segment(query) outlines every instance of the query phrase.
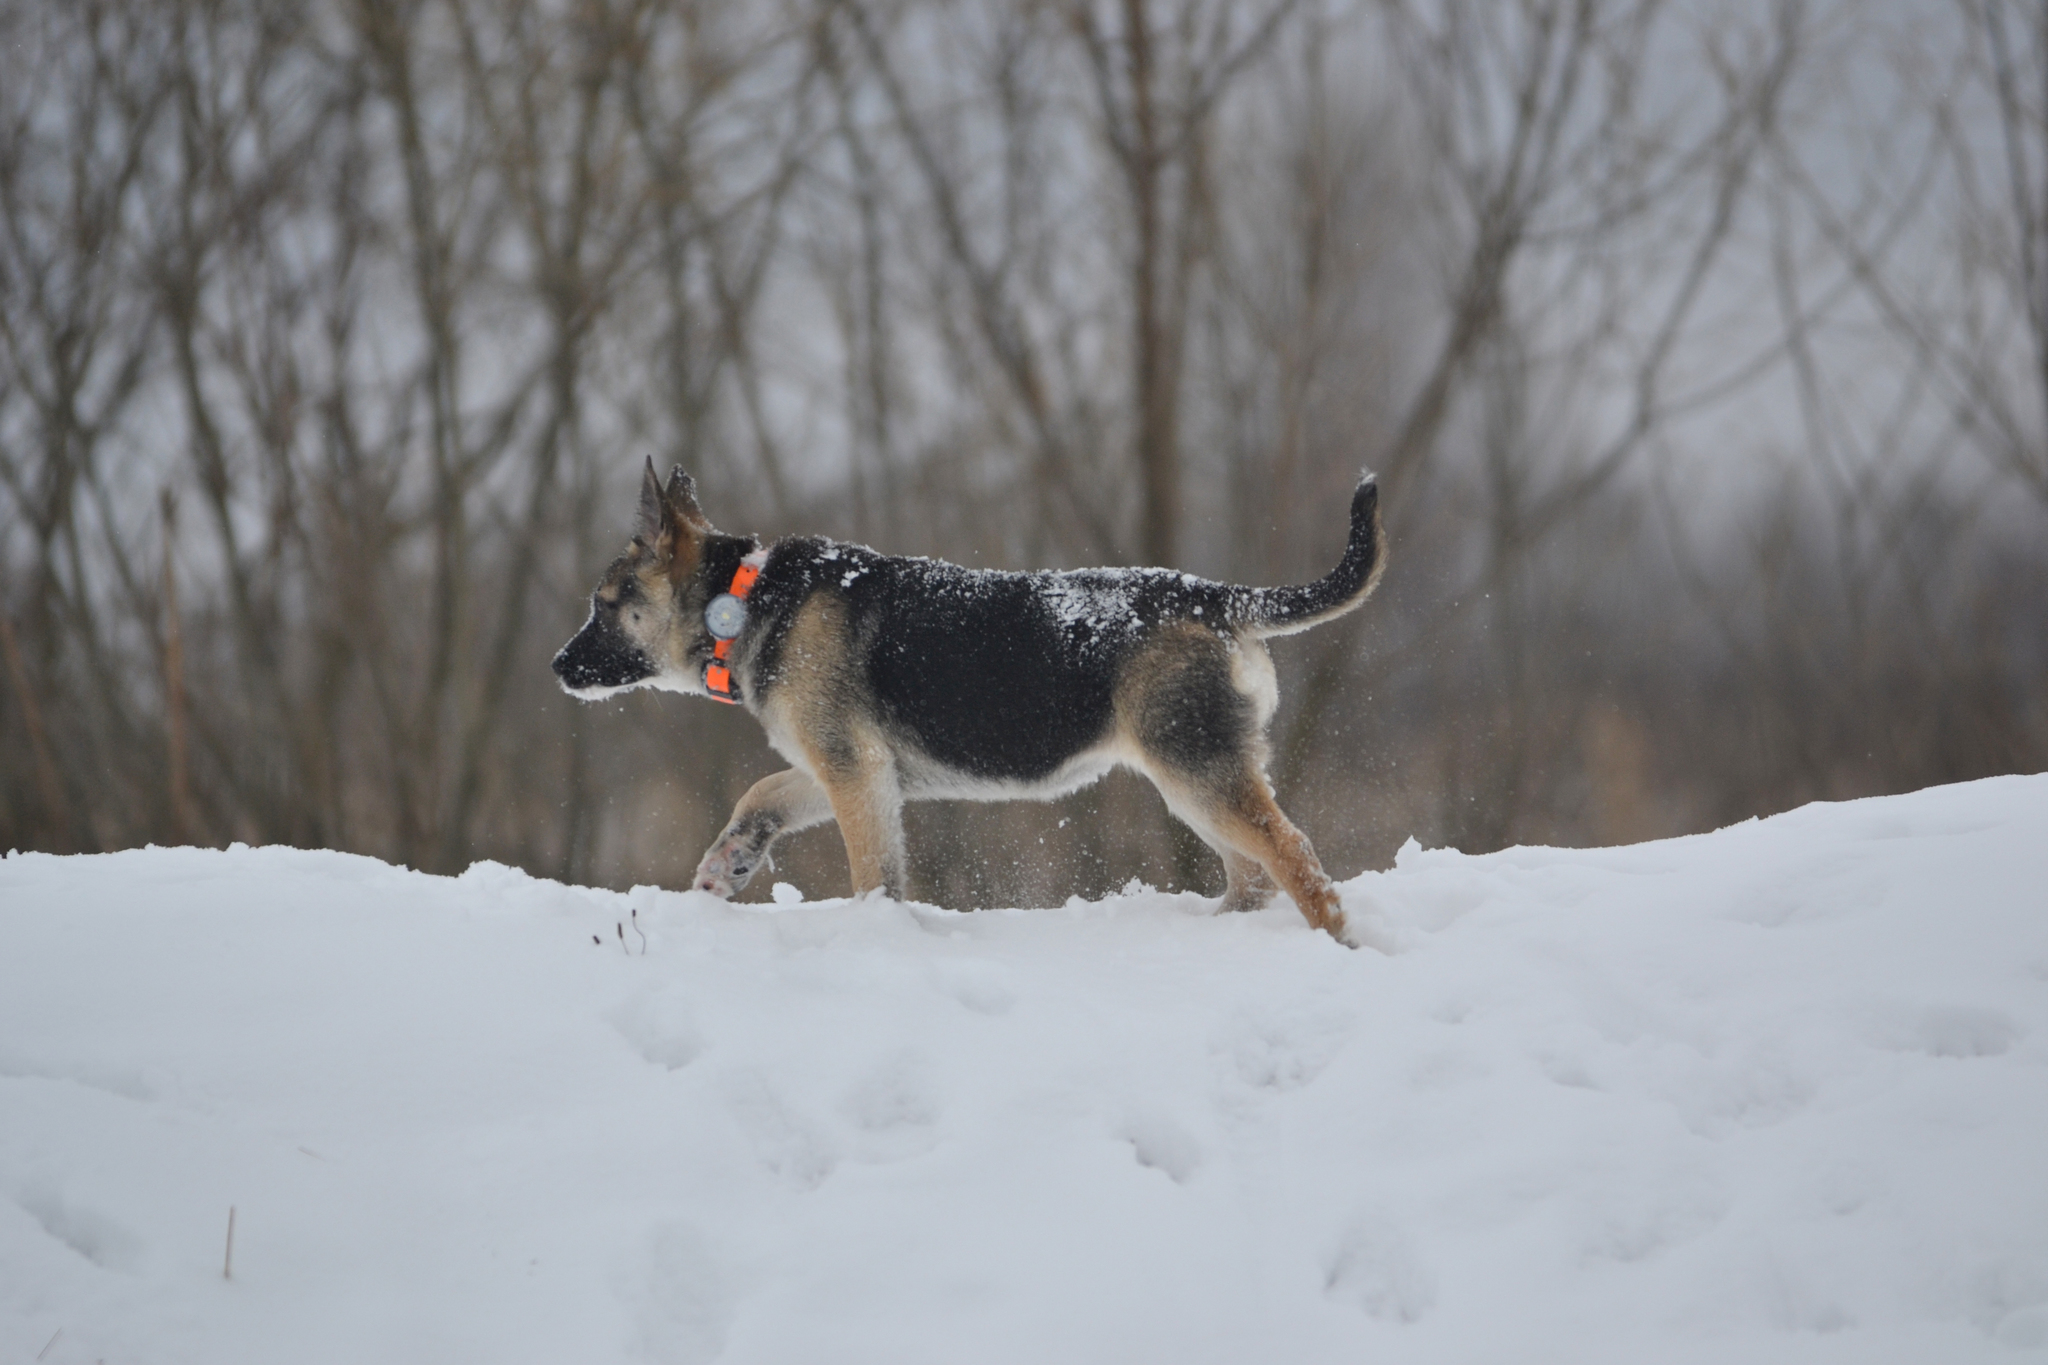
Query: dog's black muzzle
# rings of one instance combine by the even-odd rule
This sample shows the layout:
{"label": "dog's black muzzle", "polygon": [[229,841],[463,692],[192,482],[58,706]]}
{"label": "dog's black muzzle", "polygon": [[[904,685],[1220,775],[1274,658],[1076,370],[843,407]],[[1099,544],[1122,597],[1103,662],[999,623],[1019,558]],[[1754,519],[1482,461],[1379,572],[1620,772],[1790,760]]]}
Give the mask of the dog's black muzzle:
{"label": "dog's black muzzle", "polygon": [[552,663],[553,670],[565,688],[574,694],[627,687],[652,677],[656,670],[642,651],[606,622],[595,617],[559,651]]}

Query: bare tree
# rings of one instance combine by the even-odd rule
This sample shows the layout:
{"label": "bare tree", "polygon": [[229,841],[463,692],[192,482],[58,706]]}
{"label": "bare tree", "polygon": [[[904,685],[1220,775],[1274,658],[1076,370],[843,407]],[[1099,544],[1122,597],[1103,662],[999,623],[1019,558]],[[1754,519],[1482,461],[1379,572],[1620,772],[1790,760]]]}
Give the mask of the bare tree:
{"label": "bare tree", "polygon": [[[1249,581],[1292,581],[1326,568],[1360,464],[1381,470],[1397,567],[1372,612],[1284,648],[1275,774],[1339,871],[1380,860],[1407,834],[1465,845],[1641,836],[1803,800],[2040,763],[2048,721],[2027,670],[2048,665],[2037,608],[2048,408],[2048,33],[2037,10],[1998,0],[1885,12],[1827,0],[1511,0],[1045,0],[981,7],[922,0],[318,0],[87,0],[0,11],[0,842],[79,850],[174,838],[324,843],[448,870],[485,854],[568,877],[675,880],[768,755],[742,716],[639,699],[586,708],[562,699],[544,668],[617,535],[642,456],[685,462],[727,525],[847,533],[994,566],[1159,562]],[[1112,780],[1059,806],[920,811],[928,890],[962,904],[1059,897],[1144,877],[1202,885],[1207,863],[1141,787]],[[788,874],[829,886],[839,864],[798,840]],[[1853,124],[1834,115],[1843,89],[1872,101]]]}
{"label": "bare tree", "polygon": [[[1483,611],[1502,710],[1468,781],[1455,758],[1441,777],[1454,838],[1485,847],[1507,840],[1530,797],[1522,790],[1534,700],[1522,682],[1527,653],[1536,645],[1524,593],[1532,553],[1561,527],[1573,523],[1675,415],[1724,395],[1754,368],[1749,356],[1675,392],[1668,376],[1691,334],[1753,180],[1752,172],[1801,49],[1799,6],[1779,3],[1745,25],[1695,37],[1660,4],[1532,0],[1513,5],[1386,4],[1383,29],[1421,138],[1441,254],[1442,293],[1425,358],[1375,460],[1398,499],[1484,526],[1478,557],[1428,609],[1439,633]],[[1356,625],[1332,632],[1316,658],[1281,749],[1283,778],[1298,778],[1356,657]],[[1654,64],[1686,76],[1712,106],[1653,97],[1644,87]],[[1478,459],[1446,453],[1445,434],[1462,411],[1473,425],[1461,441]],[[1603,421],[1589,420],[1588,397],[1602,392]]]}

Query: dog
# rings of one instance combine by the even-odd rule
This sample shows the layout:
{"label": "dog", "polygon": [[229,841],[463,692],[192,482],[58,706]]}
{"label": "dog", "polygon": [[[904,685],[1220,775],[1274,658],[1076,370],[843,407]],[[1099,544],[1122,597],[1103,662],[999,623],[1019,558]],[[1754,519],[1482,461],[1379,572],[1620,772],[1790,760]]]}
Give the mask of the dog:
{"label": "dog", "polygon": [[781,836],[834,818],[845,841],[855,893],[905,894],[902,803],[920,799],[1049,799],[1091,783],[1118,763],[1139,771],[1226,864],[1225,910],[1256,910],[1284,889],[1313,927],[1347,941],[1339,898],[1306,837],[1279,809],[1267,774],[1265,730],[1277,704],[1277,680],[1264,639],[1305,630],[1356,609],[1375,588],[1386,563],[1375,477],[1366,471],[1351,498],[1348,544],[1336,569],[1312,584],[1261,588],[1222,584],[1159,568],[1021,572],[976,570],[803,535],[773,541],[717,532],[699,507],[693,481],[677,466],[664,487],[647,460],[635,534],[595,588],[588,621],[553,659],[553,670],[570,694],[592,701],[643,685],[738,704],[754,716],[790,767],[753,785],[695,871],[694,888],[728,898],[746,885]]}

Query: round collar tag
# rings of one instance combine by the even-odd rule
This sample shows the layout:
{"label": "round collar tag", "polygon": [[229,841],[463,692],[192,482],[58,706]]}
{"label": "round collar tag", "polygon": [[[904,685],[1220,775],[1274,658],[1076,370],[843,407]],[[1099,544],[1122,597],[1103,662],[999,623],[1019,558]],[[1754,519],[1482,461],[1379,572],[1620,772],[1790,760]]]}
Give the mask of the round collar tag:
{"label": "round collar tag", "polygon": [[740,598],[728,593],[714,598],[707,606],[704,616],[706,627],[714,638],[721,640],[735,639],[745,627],[748,614],[746,606]]}

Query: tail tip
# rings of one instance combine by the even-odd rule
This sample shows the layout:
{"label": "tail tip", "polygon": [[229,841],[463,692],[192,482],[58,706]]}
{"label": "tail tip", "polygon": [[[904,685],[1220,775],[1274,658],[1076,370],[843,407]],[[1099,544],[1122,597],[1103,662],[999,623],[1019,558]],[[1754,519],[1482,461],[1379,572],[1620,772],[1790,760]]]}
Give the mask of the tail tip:
{"label": "tail tip", "polygon": [[1378,504],[1377,473],[1367,468],[1362,473],[1354,492],[1352,508],[1354,518],[1369,514]]}

